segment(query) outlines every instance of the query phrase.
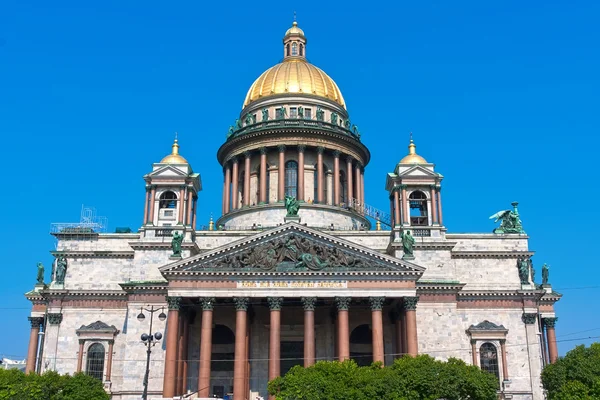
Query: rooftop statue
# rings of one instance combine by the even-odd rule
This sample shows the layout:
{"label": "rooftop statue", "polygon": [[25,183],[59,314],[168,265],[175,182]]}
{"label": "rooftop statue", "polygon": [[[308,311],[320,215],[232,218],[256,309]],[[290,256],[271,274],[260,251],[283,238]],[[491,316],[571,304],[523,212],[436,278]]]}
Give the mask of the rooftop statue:
{"label": "rooftop statue", "polygon": [[517,262],[518,271],[521,284],[525,284],[523,285],[529,284],[529,276],[530,272],[532,269],[532,263],[530,259],[519,259]]}
{"label": "rooftop statue", "polygon": [[318,106],[316,112],[316,117],[318,121],[323,121],[324,119],[324,112],[320,106]]}
{"label": "rooftop statue", "polygon": [[338,114],[334,112],[332,112],[330,118],[331,123],[333,124],[337,124],[338,120]]}
{"label": "rooftop statue", "polygon": [[44,267],[42,263],[40,262],[38,262],[37,267],[37,283],[43,285],[44,283]]}
{"label": "rooftop statue", "polygon": [[494,229],[494,233],[502,234],[503,233],[509,233],[526,234],[522,226],[522,222],[520,219],[517,207],[518,203],[514,202],[510,204],[513,206],[513,210],[505,210],[498,212],[490,217],[490,219],[495,219],[494,223],[495,222],[502,221],[499,227]]}
{"label": "rooftop statue", "polygon": [[172,257],[181,257],[181,253],[182,251],[181,247],[184,236],[183,234],[179,234],[176,230],[173,234],[173,238],[171,242],[172,250],[173,252]]}
{"label": "rooftop statue", "polygon": [[542,267],[542,285],[548,285],[549,277],[549,267],[545,262]]}
{"label": "rooftop statue", "polygon": [[298,117],[302,119],[304,118],[304,108],[301,106],[299,106],[298,109]]}
{"label": "rooftop statue", "polygon": [[64,284],[65,277],[66,275],[67,263],[66,258],[62,256],[58,258],[56,265],[55,282],[60,284]]}
{"label": "rooftop statue", "polygon": [[232,126],[230,126],[227,134],[227,138],[231,137],[232,135],[233,137],[234,131],[234,127]]}
{"label": "rooftop statue", "polygon": [[286,217],[294,217],[298,215],[298,213],[300,206],[300,202],[294,197],[285,195],[285,207],[287,211],[287,213]]}
{"label": "rooftop statue", "polygon": [[410,231],[406,230],[402,235],[402,241],[403,251],[404,253],[403,258],[414,258],[413,250],[415,242],[415,241],[414,237],[410,234]]}

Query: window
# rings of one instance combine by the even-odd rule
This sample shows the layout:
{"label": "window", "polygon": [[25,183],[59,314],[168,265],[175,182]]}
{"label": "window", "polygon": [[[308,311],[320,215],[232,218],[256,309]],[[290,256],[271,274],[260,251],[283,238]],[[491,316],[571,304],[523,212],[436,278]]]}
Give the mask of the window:
{"label": "window", "polygon": [[496,347],[490,343],[484,343],[480,348],[480,368],[485,371],[489,372],[495,375],[499,379],[498,355]]}
{"label": "window", "polygon": [[300,44],[300,56],[304,56],[304,48],[303,44]]}
{"label": "window", "polygon": [[298,109],[295,107],[291,107],[290,110],[290,117],[293,118],[297,118],[298,116]]}
{"label": "window", "polygon": [[298,45],[295,41],[293,44],[292,42],[292,56],[298,56]]}
{"label": "window", "polygon": [[285,165],[285,195],[290,196],[295,198],[297,197],[298,181],[298,165],[296,161],[288,161]]}
{"label": "window", "polygon": [[424,226],[428,225],[427,199],[425,194],[420,191],[413,191],[409,196],[410,215],[411,225],[416,226]]}
{"label": "window", "polygon": [[312,110],[309,108],[305,108],[304,111],[304,115],[305,119],[312,119]]}
{"label": "window", "polygon": [[286,56],[290,56],[290,45],[289,42],[286,46]]}
{"label": "window", "polygon": [[94,343],[88,348],[87,353],[87,358],[86,373],[91,376],[102,381],[103,377],[104,367],[105,350],[103,345],[99,343]]}
{"label": "window", "polygon": [[367,323],[356,327],[350,334],[350,358],[356,362],[360,366],[367,366],[371,364],[373,359],[372,350],[372,332]]}
{"label": "window", "polygon": [[173,209],[176,208],[177,197],[175,193],[171,191],[166,191],[161,194],[159,201],[159,207],[160,209],[165,208],[169,208]]}

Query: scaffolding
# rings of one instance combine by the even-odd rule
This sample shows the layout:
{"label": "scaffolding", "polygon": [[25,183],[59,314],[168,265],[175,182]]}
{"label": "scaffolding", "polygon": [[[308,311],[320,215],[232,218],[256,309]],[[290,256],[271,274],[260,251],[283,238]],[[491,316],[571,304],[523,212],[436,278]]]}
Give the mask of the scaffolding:
{"label": "scaffolding", "polygon": [[371,218],[373,220],[378,221],[390,227],[392,226],[391,218],[390,214],[375,208],[375,207],[359,202],[355,197],[350,200],[349,208],[355,211],[361,215]]}
{"label": "scaffolding", "polygon": [[108,218],[103,216],[98,216],[94,207],[87,207],[82,205],[80,217],[80,221],[71,223],[51,223],[51,234],[56,237],[68,236],[76,240],[82,240],[97,236],[100,233],[106,233],[108,230]]}

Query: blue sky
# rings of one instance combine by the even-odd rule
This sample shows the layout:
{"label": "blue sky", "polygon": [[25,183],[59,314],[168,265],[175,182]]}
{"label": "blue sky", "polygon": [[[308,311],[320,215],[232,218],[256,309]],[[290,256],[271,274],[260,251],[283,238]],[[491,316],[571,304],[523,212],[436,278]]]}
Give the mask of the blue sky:
{"label": "blue sky", "polygon": [[179,132],[181,152],[202,176],[204,189],[200,196],[198,221],[207,223],[211,214],[218,216],[221,209],[222,177],[215,153],[240,110],[247,89],[259,74],[282,58],[281,39],[295,12],[308,38],[307,57],[334,78],[344,94],[353,122],[358,125],[373,158],[365,173],[366,201],[386,211],[385,176],[405,153],[409,132],[413,131],[419,152],[443,174],[443,218],[450,232],[490,232],[494,226],[488,217],[517,200],[538,271],[545,261],[551,266],[551,283],[565,296],[556,307],[558,314],[557,332],[561,354],[579,343],[590,343],[600,332],[595,310],[600,306],[600,271],[595,257],[599,187],[592,174],[597,165],[600,52],[599,3],[590,1],[421,2],[374,2],[332,1],[325,3],[179,2],[40,2],[5,0],[0,8],[0,128],[4,162],[2,207],[3,279],[0,284],[0,310],[2,317],[0,355],[25,358],[29,329],[27,318],[30,306],[22,294],[34,287],[37,261],[49,266],[54,242],[49,233],[51,222],[77,222],[82,204],[92,206],[109,219],[109,228],[127,226],[137,229],[142,221],[144,192],[143,175],[169,151],[175,131]]}

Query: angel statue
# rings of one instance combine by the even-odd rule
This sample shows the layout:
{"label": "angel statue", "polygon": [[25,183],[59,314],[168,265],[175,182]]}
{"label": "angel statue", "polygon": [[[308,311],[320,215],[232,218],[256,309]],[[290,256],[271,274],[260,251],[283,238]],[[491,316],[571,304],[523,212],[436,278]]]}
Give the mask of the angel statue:
{"label": "angel statue", "polygon": [[172,250],[173,252],[172,257],[181,257],[181,245],[184,237],[183,233],[179,234],[176,230],[173,234],[173,238],[171,242]]}
{"label": "angel statue", "polygon": [[510,233],[525,234],[522,225],[522,221],[520,220],[518,211],[517,207],[518,203],[514,202],[510,204],[513,206],[513,210],[506,210],[500,211],[490,217],[490,219],[495,219],[494,223],[495,222],[501,222],[499,227],[494,229],[493,233],[497,233],[499,234],[506,233]]}
{"label": "angel statue", "polygon": [[542,267],[542,285],[548,285],[549,277],[549,267],[545,262]]}
{"label": "angel statue", "polygon": [[285,207],[287,211],[287,213],[286,217],[295,217],[298,215],[299,207],[300,209],[300,204],[298,200],[294,197],[286,195],[285,198]]}

